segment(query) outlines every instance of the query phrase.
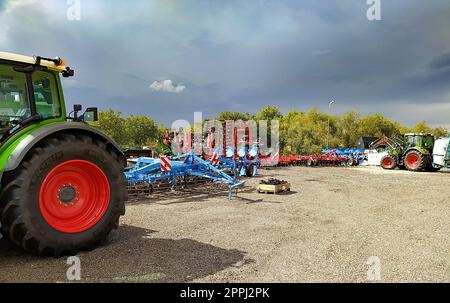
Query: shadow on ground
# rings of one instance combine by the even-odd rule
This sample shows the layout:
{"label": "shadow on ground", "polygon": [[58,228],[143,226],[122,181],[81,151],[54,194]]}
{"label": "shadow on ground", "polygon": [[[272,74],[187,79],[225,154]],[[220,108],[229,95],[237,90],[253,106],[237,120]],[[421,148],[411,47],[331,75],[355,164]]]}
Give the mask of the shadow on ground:
{"label": "shadow on ground", "polygon": [[293,191],[289,191],[281,193],[275,194],[260,194],[261,196],[261,198],[257,199],[251,199],[242,197],[238,197],[235,199],[247,202],[247,204],[265,203],[276,204],[283,204],[283,202],[279,201],[273,201],[267,200],[267,197],[280,196],[288,196],[297,194],[299,192]]}
{"label": "shadow on ground", "polygon": [[[208,276],[229,268],[238,268],[255,261],[244,257],[246,253],[235,249],[225,249],[190,239],[166,239],[154,237],[155,231],[124,225],[111,235],[104,245],[93,251],[80,253],[82,276],[82,282],[188,282]],[[41,258],[28,255],[5,240],[0,239],[0,282],[53,282],[58,281],[67,282],[66,273],[69,267],[66,263],[67,258]]]}

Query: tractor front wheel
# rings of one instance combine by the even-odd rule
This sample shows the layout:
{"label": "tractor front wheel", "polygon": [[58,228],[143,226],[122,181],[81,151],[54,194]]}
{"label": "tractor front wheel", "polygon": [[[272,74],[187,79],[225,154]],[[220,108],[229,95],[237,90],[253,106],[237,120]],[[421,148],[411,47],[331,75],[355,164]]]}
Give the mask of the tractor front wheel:
{"label": "tractor front wheel", "polygon": [[0,196],[1,208],[2,234],[11,241],[31,253],[49,256],[73,255],[79,251],[92,249],[108,235],[111,230],[118,227],[119,217],[125,213],[126,185],[122,164],[118,155],[105,144],[85,135],[64,134],[48,138],[31,150],[26,158],[16,170],[8,174]]}
{"label": "tractor front wheel", "polygon": [[381,160],[381,167],[384,169],[390,170],[395,169],[395,168],[397,165],[395,157],[394,157],[391,155],[385,155]]}

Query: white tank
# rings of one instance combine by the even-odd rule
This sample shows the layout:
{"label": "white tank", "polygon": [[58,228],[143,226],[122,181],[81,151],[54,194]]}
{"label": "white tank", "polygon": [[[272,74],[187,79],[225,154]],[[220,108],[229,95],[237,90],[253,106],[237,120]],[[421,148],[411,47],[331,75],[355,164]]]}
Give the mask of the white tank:
{"label": "white tank", "polygon": [[437,166],[444,167],[445,165],[445,157],[450,142],[450,138],[440,138],[435,141],[433,152],[433,160],[434,164],[439,165]]}

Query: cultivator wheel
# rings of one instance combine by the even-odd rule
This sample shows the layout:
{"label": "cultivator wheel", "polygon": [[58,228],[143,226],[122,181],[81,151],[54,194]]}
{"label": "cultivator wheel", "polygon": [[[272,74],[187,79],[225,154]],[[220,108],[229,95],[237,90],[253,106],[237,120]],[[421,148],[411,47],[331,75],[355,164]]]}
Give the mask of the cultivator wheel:
{"label": "cultivator wheel", "polygon": [[411,171],[426,171],[429,166],[429,162],[427,158],[429,158],[427,156],[416,150],[412,150],[406,154],[404,162],[407,169]]}
{"label": "cultivator wheel", "polygon": [[125,213],[126,183],[119,156],[103,143],[86,136],[65,134],[49,137],[31,150],[27,157],[15,171],[7,174],[5,183],[0,196],[1,210],[2,234],[14,243],[22,247],[29,252],[41,255],[59,256],[75,254],[79,251],[92,249],[108,235],[111,230],[118,227],[119,217]]}
{"label": "cultivator wheel", "polygon": [[392,170],[396,168],[397,164],[396,158],[394,156],[390,155],[385,155],[381,160],[381,166],[383,169]]}
{"label": "cultivator wheel", "polygon": [[318,160],[313,158],[309,158],[306,163],[308,164],[306,165],[310,167],[317,166],[319,165]]}

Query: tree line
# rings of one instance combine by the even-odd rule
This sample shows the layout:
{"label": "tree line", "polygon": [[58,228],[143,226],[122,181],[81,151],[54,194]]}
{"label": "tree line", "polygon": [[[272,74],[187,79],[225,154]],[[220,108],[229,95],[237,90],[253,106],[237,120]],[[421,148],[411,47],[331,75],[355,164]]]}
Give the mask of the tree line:
{"label": "tree line", "polygon": [[[215,119],[220,121],[233,120],[254,121],[267,120],[269,124],[273,120],[278,120],[280,124],[280,143],[281,151],[286,154],[308,154],[317,153],[326,147],[354,147],[360,137],[365,136],[377,137],[386,136],[391,137],[395,135],[412,132],[417,133],[431,133],[437,137],[448,136],[448,130],[442,127],[432,128],[424,121],[419,121],[412,128],[390,119],[380,114],[361,115],[353,111],[340,115],[334,115],[326,113],[321,113],[316,107],[308,111],[291,110],[284,116],[276,106],[265,106],[257,114],[226,111],[221,112],[217,117],[213,117],[205,120]],[[157,151],[163,150],[162,144],[165,126],[157,123],[153,118],[143,115],[123,117],[120,112],[109,109],[99,113],[99,120],[93,124],[112,138],[120,145],[126,148],[140,148],[148,146]]]}

